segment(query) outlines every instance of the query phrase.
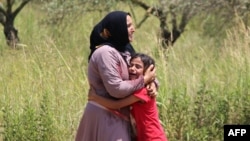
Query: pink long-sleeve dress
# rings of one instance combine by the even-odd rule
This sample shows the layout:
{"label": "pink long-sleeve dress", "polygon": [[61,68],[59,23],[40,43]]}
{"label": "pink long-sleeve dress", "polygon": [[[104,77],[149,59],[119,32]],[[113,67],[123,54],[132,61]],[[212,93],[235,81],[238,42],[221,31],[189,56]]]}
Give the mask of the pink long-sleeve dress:
{"label": "pink long-sleeve dress", "polygon": [[[120,52],[113,48],[107,45],[103,45],[94,52],[89,62],[88,71],[88,75],[89,83],[95,90],[97,94],[108,98],[115,99],[123,98],[133,93],[134,91],[144,87],[144,81],[142,76],[135,80],[129,80],[128,68],[125,60],[129,60],[130,55],[123,52],[123,58]],[[80,124],[78,128],[77,133],[75,140],[78,141],[131,141],[130,136],[130,124],[126,117],[129,117],[129,107],[123,108],[118,111],[119,114],[114,114],[118,112],[112,112],[104,107],[92,101],[87,103]]]}

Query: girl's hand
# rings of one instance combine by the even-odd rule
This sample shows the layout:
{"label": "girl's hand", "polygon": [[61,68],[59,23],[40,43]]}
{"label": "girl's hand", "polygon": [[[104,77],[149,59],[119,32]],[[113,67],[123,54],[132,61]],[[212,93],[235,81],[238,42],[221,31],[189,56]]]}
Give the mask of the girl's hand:
{"label": "girl's hand", "polygon": [[97,95],[95,92],[95,91],[91,86],[88,92],[88,101],[94,101]]}

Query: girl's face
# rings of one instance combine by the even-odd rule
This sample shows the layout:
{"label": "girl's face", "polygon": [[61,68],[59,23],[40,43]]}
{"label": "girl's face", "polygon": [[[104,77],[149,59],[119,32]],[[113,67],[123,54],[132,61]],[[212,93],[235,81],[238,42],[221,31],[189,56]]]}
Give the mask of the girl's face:
{"label": "girl's face", "polygon": [[141,75],[143,75],[144,70],[144,66],[143,62],[142,62],[140,57],[136,57],[138,58],[133,58],[130,63],[130,66],[128,67],[129,75],[129,79],[132,80],[136,79]]}
{"label": "girl's face", "polygon": [[132,19],[128,14],[127,16],[127,21],[128,35],[129,42],[132,42],[133,40],[133,34],[135,31],[134,25],[133,24]]}

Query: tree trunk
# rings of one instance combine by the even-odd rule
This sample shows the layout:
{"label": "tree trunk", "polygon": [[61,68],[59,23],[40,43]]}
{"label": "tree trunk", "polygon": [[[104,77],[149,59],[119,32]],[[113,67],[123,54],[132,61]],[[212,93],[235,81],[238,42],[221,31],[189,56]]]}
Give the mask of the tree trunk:
{"label": "tree trunk", "polygon": [[19,41],[18,32],[13,25],[7,24],[4,26],[4,32],[6,40],[7,45],[8,45],[13,48],[16,48],[16,46]]}
{"label": "tree trunk", "polygon": [[16,1],[10,0],[6,0],[6,8],[0,5],[0,23],[3,25],[4,29],[4,34],[6,39],[7,45],[8,45],[13,48],[16,48],[16,46],[19,41],[18,32],[16,28],[15,30],[14,24],[14,20],[17,15],[27,3],[31,1],[32,0],[23,0],[21,4],[15,9],[17,10],[12,11],[13,6],[15,2]]}
{"label": "tree trunk", "polygon": [[181,33],[180,31],[176,30],[173,29],[172,32],[169,31],[165,29],[161,29],[162,46],[162,47],[167,48],[168,46],[172,46],[179,37],[180,37]]}

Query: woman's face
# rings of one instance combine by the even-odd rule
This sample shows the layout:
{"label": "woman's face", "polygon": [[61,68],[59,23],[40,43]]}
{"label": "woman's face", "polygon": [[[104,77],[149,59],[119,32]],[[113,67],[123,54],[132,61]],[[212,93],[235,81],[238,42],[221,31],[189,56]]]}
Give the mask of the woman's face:
{"label": "woman's face", "polygon": [[136,57],[138,58],[134,58],[132,59],[128,68],[129,74],[129,79],[132,80],[136,79],[141,75],[143,75],[144,67],[144,66],[143,62],[142,62],[140,57]]}
{"label": "woman's face", "polygon": [[135,31],[135,30],[132,19],[128,14],[127,17],[127,22],[128,34],[128,38],[131,43],[133,40],[133,34]]}

